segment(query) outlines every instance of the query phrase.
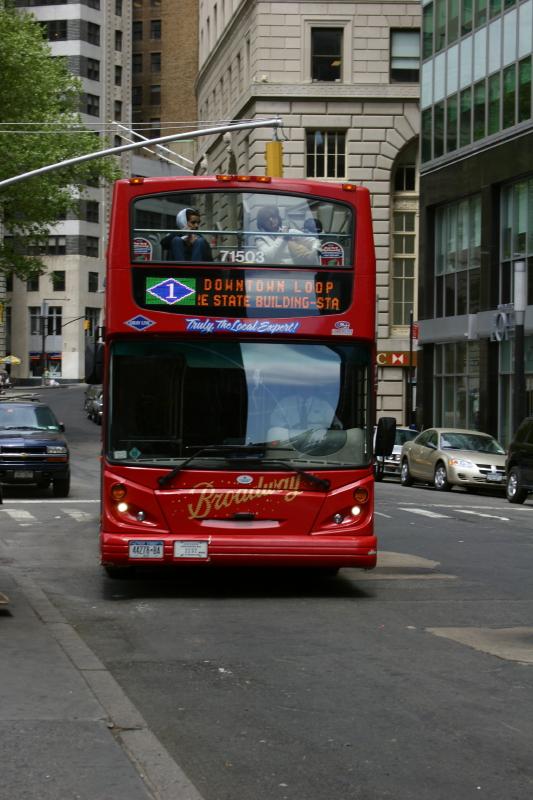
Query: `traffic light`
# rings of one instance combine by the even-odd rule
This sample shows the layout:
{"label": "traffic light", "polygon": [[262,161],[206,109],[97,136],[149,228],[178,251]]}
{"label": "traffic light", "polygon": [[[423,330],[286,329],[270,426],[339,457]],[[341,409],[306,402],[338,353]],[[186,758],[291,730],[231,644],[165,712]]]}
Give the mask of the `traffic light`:
{"label": "traffic light", "polygon": [[84,331],[90,331],[91,327],[91,324],[89,319],[84,319],[83,322],[83,327]]}
{"label": "traffic light", "polygon": [[265,157],[265,175],[273,177],[283,177],[283,147],[282,142],[278,140],[266,142]]}

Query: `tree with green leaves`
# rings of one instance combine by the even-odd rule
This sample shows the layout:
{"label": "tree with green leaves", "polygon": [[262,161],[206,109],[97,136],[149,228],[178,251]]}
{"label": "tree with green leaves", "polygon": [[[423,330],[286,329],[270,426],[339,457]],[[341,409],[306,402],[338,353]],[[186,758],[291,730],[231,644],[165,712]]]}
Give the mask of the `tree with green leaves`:
{"label": "tree with green leaves", "polygon": [[[51,50],[43,35],[42,27],[31,14],[18,10],[0,1],[0,178],[4,179],[106,147],[99,135],[83,126],[79,114],[82,91],[80,81],[70,74],[63,58],[51,57]],[[119,177],[117,162],[112,156],[60,169],[0,188],[0,214],[6,236],[0,238],[0,272],[12,272],[22,278],[45,269],[41,259],[36,255],[47,242],[50,229],[70,210],[75,210],[85,186],[96,181],[110,181]]]}

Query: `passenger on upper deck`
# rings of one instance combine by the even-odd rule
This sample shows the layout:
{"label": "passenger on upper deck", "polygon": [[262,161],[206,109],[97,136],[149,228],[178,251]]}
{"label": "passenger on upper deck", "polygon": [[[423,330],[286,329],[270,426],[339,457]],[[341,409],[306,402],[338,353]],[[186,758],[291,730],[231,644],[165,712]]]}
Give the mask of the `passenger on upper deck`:
{"label": "passenger on upper deck", "polygon": [[[167,234],[161,242],[163,249],[169,252],[169,258],[173,261],[186,261],[211,262],[213,258],[210,246],[203,236],[195,232],[200,224],[200,213],[194,208],[184,208],[176,215],[176,221],[179,229],[178,233]],[[187,229],[192,232],[183,234]]]}
{"label": "passenger on upper deck", "polygon": [[[265,262],[284,264],[317,264],[320,245],[318,238],[307,235],[300,235],[299,230],[282,228],[280,213],[275,206],[262,206],[257,213],[257,228],[262,234],[255,237],[255,242],[258,252],[263,253]],[[281,233],[290,235],[278,235]]]}

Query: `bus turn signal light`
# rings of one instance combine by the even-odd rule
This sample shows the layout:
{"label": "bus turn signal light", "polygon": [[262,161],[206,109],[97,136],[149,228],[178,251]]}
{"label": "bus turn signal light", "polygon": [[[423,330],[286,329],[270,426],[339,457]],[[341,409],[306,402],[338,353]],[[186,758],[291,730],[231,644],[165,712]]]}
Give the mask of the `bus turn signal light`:
{"label": "bus turn signal light", "polygon": [[368,490],[364,487],[359,487],[354,490],[353,496],[355,500],[360,504],[364,504],[368,502],[369,496]]}
{"label": "bus turn signal light", "polygon": [[138,177],[131,177],[129,180],[130,184],[131,184],[135,185],[144,183],[144,177],[136,176]]}
{"label": "bus turn signal light", "polygon": [[116,501],[122,501],[125,497],[127,493],[126,486],[120,483],[112,484],[111,490],[111,494],[112,498]]}
{"label": "bus turn signal light", "polygon": [[267,183],[271,182],[271,177],[262,175],[254,176],[242,175],[220,174],[215,175],[216,180],[223,182],[237,181],[238,182],[256,182]]}

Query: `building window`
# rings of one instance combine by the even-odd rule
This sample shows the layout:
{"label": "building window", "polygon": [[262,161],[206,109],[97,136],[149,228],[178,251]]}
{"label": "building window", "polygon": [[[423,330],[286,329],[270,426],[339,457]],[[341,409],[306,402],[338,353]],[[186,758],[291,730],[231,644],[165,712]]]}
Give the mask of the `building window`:
{"label": "building window", "polygon": [[150,66],[151,72],[157,73],[161,72],[161,52],[150,53]]}
{"label": "building window", "polygon": [[95,223],[99,223],[99,205],[98,201],[90,201],[85,201],[84,214],[84,219],[90,222]]}
{"label": "building window", "polygon": [[98,272],[90,271],[88,273],[88,292],[93,293],[98,292],[99,275]]}
{"label": "building window", "polygon": [[133,53],[132,58],[132,70],[133,74],[137,74],[142,73],[143,69],[143,53]]}
{"label": "building window", "polygon": [[46,328],[46,332],[49,337],[54,335],[58,336],[62,334],[62,307],[60,306],[56,307],[50,306],[44,319]]}
{"label": "building window", "polygon": [[527,267],[527,284],[528,290],[527,305],[533,305],[533,177],[504,187],[501,194],[500,267],[499,294],[499,302],[503,304],[513,302],[514,296],[514,261],[519,260],[525,260]]}
{"label": "building window", "polygon": [[160,105],[161,101],[161,85],[150,85],[150,105]]}
{"label": "building window", "polygon": [[320,28],[311,28],[311,77],[313,81],[340,81],[342,77],[342,61],[343,29],[330,27]]}
{"label": "building window", "polygon": [[118,65],[115,65],[115,85],[117,86],[121,86],[122,84],[122,66]]}
{"label": "building window", "polygon": [[41,306],[35,307],[28,307],[29,317],[29,321],[30,335],[39,335],[41,332]]}
{"label": "building window", "polygon": [[161,39],[161,19],[155,20],[150,20],[150,38],[154,40]]}
{"label": "building window", "polygon": [[100,44],[100,26],[91,22],[87,22],[87,41],[92,44],[99,46]]}
{"label": "building window", "polygon": [[391,82],[419,82],[420,45],[420,30],[391,30],[390,53],[390,78]]}
{"label": "building window", "polygon": [[142,105],[143,101],[143,87],[139,85],[134,85],[132,88],[132,105],[137,107]]}
{"label": "building window", "polygon": [[93,257],[97,258],[99,254],[99,241],[98,237],[87,236],[85,243],[85,255],[89,257]]}
{"label": "building window", "polygon": [[8,293],[13,291],[13,274],[14,273],[10,272],[5,275],[5,288]]}
{"label": "building window", "polygon": [[481,242],[481,201],[479,196],[475,196],[437,209],[435,220],[435,318],[477,313],[480,308],[480,264]]}
{"label": "building window", "polygon": [[121,31],[117,30],[115,30],[115,50],[119,52],[123,51],[122,50],[123,35]]}
{"label": "building window", "polygon": [[416,249],[416,212],[412,211],[406,212],[393,212],[392,298],[391,321],[392,326],[407,326],[410,321],[410,312],[414,313]]}
{"label": "building window", "polygon": [[118,16],[122,16],[122,0],[115,0],[115,15]]}
{"label": "building window", "polygon": [[122,102],[118,100],[114,100],[114,112],[115,120],[120,121],[122,117]]}
{"label": "building window", "polygon": [[43,24],[48,41],[62,41],[67,40],[67,20],[52,20],[41,24]]}
{"label": "building window", "polygon": [[95,95],[89,94],[85,94],[84,97],[85,102],[84,105],[83,112],[89,115],[95,116],[99,116],[100,111],[99,104],[99,97]]}
{"label": "building window", "polygon": [[143,24],[142,20],[134,20],[132,24],[132,35],[133,41],[142,41],[143,37]]}
{"label": "building window", "polygon": [[54,292],[62,292],[66,290],[66,272],[63,270],[56,270],[51,273],[52,288]]}
{"label": "building window", "polygon": [[87,78],[95,81],[99,81],[100,77],[100,63],[97,59],[87,58],[86,67],[86,76]]}
{"label": "building window", "polygon": [[48,238],[48,242],[44,252],[47,255],[66,255],[66,236],[55,235]]}
{"label": "building window", "polygon": [[149,138],[157,138],[161,136],[160,123],[161,122],[160,118],[150,118],[150,127]]}
{"label": "building window", "polygon": [[435,345],[434,378],[434,424],[438,426],[478,429],[479,421],[479,392],[480,359],[478,342],[459,342]]}
{"label": "building window", "polygon": [[39,291],[39,275],[34,275],[27,278],[26,283],[26,290],[29,292],[34,292]]}
{"label": "building window", "polygon": [[333,131],[307,130],[306,135],[306,170],[307,177],[328,178],[345,178],[346,150],[346,134],[342,131]]}

